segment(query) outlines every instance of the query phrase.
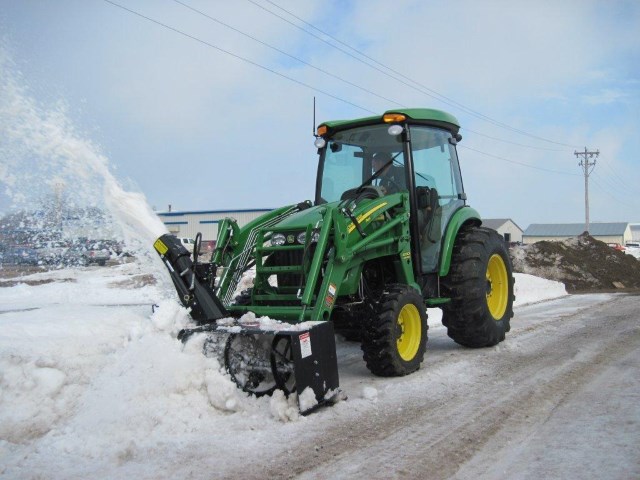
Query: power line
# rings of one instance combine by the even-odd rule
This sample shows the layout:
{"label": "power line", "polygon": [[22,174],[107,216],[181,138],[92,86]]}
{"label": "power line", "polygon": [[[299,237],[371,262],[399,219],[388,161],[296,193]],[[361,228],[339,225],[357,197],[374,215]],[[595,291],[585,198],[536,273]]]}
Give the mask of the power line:
{"label": "power line", "polygon": [[[300,85],[328,96],[337,100],[373,114],[377,113],[366,108],[300,81],[246,58],[210,43],[171,26],[109,0],[104,0],[105,2],[172,31],[240,60],[279,76]],[[480,154],[518,165],[547,172],[568,175],[575,175],[570,173],[534,166],[477,150],[466,146],[463,147]],[[181,4],[227,27],[246,35],[242,32],[190,7],[179,0],[173,0],[177,3]],[[481,134],[478,132],[472,132],[503,142],[531,148],[537,148],[531,146],[519,144]],[[251,38],[274,49],[266,43],[247,35]],[[292,58],[300,60],[284,52],[280,52]],[[347,81],[337,76],[340,81]],[[377,96],[374,92],[367,92]]]}
{"label": "power line", "polygon": [[[624,195],[625,197],[636,198],[638,193],[632,192],[633,193],[621,191],[618,184],[617,184],[611,179],[602,175],[597,171],[593,171],[592,175],[595,183],[595,179],[602,183],[601,188],[604,186],[611,192],[615,192],[617,194]],[[627,206],[631,202],[626,202]]]}
{"label": "power line", "polygon": [[461,128],[462,130],[500,142],[518,146],[532,149],[543,150],[553,152],[566,152],[566,149],[556,149],[544,147],[540,147],[529,145],[522,144],[502,139],[485,134],[465,128]]}
{"label": "power line", "polygon": [[[397,100],[390,99],[375,92],[343,78],[308,62],[281,49],[259,39],[208,14],[191,6],[180,0],[174,0],[174,2],[210,20],[252,40],[285,56],[324,74],[387,102],[405,107],[407,107]],[[551,151],[561,151],[563,150],[540,147],[522,144],[494,137],[467,129],[465,130],[497,141],[527,148]],[[356,50],[356,52],[374,61],[376,61],[362,53]],[[272,2],[268,2],[279,8],[281,8]],[[311,25],[309,25],[317,30],[321,31],[312,25]],[[333,37],[330,37],[339,42],[343,43]]]}
{"label": "power line", "polygon": [[459,144],[458,147],[472,151],[486,156],[510,163],[529,168],[548,172],[558,174],[573,176],[577,176],[577,174],[563,171],[560,171],[532,165],[526,163],[513,160],[492,154],[484,152],[468,146]]}
{"label": "power line", "polygon": [[628,207],[630,206],[629,202],[626,202],[621,200],[614,195],[607,189],[597,181],[597,178],[600,178],[596,173],[595,178],[593,178],[593,184],[601,191],[607,195],[615,201],[620,204]]}
{"label": "power line", "polygon": [[104,0],[105,2],[129,12],[139,17],[163,27],[188,38],[240,60],[259,68],[279,76],[304,87],[323,94],[327,96],[372,114],[375,114],[375,112],[342,98],[293,78],[246,58],[231,52],[173,27],[116,3],[111,0]]}
{"label": "power line", "polygon": [[[320,32],[324,35],[343,45],[384,68],[395,74],[396,76],[390,74],[340,48],[315,34],[307,30],[259,4],[254,0],[247,0],[251,3],[278,18],[310,35],[333,48],[366,65],[382,74],[391,78],[409,87],[450,106],[459,108],[471,115],[510,131],[541,141],[567,147],[575,148],[576,146],[548,139],[511,126],[487,116],[428,87],[380,62],[379,62],[347,44],[337,39],[329,34],[309,23],[282,7],[270,0],[265,0],[277,8],[285,12],[294,18]],[[400,78],[406,79],[415,85],[411,85]]]}
{"label": "power line", "polygon": [[392,104],[396,104],[400,105],[400,103],[396,101],[380,95],[374,92],[323,69],[316,66],[300,58],[290,54],[274,46],[240,30],[185,3],[179,0],[172,0],[175,2],[211,20],[248,38],[285,56],[324,74],[340,81]]}
{"label": "power line", "polygon": [[613,175],[618,182],[620,186],[624,187],[627,191],[634,195],[638,195],[639,191],[637,187],[635,188],[630,186],[626,183],[622,177],[620,177],[610,164],[611,163],[601,160],[601,164],[605,165]]}
{"label": "power line", "polygon": [[602,190],[607,190],[607,193],[609,193],[613,196],[612,192],[621,193],[625,194],[619,191],[616,185],[611,182],[611,180],[601,175],[595,170],[592,174],[592,179],[594,183],[598,181],[599,185]]}

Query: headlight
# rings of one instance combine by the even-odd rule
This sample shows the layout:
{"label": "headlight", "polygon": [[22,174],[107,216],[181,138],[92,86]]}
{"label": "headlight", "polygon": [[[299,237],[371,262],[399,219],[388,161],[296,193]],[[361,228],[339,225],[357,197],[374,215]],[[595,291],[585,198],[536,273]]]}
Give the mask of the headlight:
{"label": "headlight", "polygon": [[[300,244],[304,244],[306,239],[306,232],[301,232],[297,237],[297,242]],[[315,231],[313,233],[312,231],[311,243],[317,243],[319,239],[319,232]]]}
{"label": "headlight", "polygon": [[281,246],[285,244],[286,243],[286,239],[285,235],[280,233],[275,233],[271,238],[271,245],[274,246]]}

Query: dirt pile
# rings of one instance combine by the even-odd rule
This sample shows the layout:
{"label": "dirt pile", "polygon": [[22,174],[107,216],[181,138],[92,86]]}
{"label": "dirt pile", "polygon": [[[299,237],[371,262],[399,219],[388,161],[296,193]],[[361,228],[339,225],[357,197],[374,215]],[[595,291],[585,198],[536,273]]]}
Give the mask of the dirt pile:
{"label": "dirt pile", "polygon": [[564,283],[569,293],[584,291],[621,289],[640,289],[640,260],[631,255],[616,250],[586,234],[560,242],[541,241],[534,244],[514,247],[510,251],[515,272],[524,273]]}

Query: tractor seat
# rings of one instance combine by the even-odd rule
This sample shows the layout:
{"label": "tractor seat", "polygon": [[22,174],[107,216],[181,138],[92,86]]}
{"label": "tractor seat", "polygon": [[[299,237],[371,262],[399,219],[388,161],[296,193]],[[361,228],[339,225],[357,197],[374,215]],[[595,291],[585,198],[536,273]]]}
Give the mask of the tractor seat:
{"label": "tractor seat", "polygon": [[421,239],[421,243],[427,242],[434,243],[440,240],[441,233],[440,230],[440,222],[441,208],[439,204],[439,196],[436,188],[424,187],[416,187],[416,193],[418,216],[418,222]]}

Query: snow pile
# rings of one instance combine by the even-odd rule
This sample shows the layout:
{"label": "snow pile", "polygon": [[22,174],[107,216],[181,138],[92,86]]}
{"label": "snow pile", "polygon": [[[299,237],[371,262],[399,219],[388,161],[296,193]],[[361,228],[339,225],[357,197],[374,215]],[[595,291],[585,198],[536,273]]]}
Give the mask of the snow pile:
{"label": "snow pile", "polygon": [[569,292],[593,290],[606,290],[618,288],[622,285],[627,288],[640,288],[640,264],[636,258],[610,247],[606,244],[586,234],[562,241],[543,241],[532,244],[515,247],[510,250],[514,271],[532,275],[564,283]]}
{"label": "snow pile", "polygon": [[515,299],[514,306],[516,307],[561,297],[567,295],[566,289],[563,283],[538,277],[531,275],[520,273],[514,273],[515,282],[514,289]]}
{"label": "snow pile", "polygon": [[640,248],[636,247],[626,247],[625,252],[625,254],[632,256],[637,259],[640,259]]}

